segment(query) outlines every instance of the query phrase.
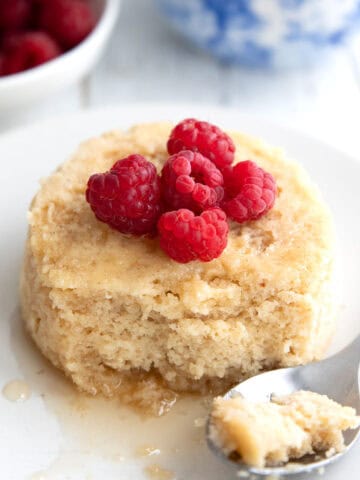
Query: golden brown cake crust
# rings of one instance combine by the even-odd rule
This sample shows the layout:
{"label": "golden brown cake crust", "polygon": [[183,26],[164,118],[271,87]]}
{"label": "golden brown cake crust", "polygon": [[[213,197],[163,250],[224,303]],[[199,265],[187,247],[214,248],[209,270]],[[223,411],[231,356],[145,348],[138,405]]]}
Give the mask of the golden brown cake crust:
{"label": "golden brown cake crust", "polygon": [[73,157],[42,183],[41,189],[32,202],[29,214],[29,232],[21,284],[21,301],[24,320],[37,345],[53,363],[64,370],[81,389],[94,393],[100,390],[107,394],[115,393],[123,375],[138,370],[156,370],[172,388],[190,390],[218,381],[224,385],[243,375],[247,376],[276,365],[293,365],[320,358],[334,328],[330,291],[333,249],[331,218],[317,191],[301,168],[285,159],[281,151],[241,134],[231,133],[237,147],[236,160],[253,159],[274,175],[280,191],[274,207],[263,219],[244,225],[232,224],[227,247],[221,257],[209,263],[193,262],[185,265],[174,262],[161,251],[156,239],[130,238],[115,231],[96,219],[85,200],[84,193],[89,174],[106,170],[117,160],[131,153],[142,153],[159,168],[166,158],[166,141],[172,126],[168,123],[138,125],[127,132],[114,131],[83,143]]}

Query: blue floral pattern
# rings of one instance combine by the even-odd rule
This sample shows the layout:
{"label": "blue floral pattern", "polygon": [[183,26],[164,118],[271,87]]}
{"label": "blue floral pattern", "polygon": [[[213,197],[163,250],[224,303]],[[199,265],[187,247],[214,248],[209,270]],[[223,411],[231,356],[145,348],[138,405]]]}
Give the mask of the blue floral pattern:
{"label": "blue floral pattern", "polygon": [[360,0],[156,0],[161,10],[169,19],[176,29],[200,46],[224,61],[232,63],[240,63],[256,66],[287,66],[309,63],[319,58],[319,50],[330,47],[341,42],[346,35],[360,25]]}

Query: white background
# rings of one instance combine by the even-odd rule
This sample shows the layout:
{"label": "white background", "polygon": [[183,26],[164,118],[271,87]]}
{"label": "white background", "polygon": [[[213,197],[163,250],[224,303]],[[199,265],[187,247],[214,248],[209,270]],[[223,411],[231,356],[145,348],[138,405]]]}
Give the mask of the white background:
{"label": "white background", "polygon": [[235,107],[242,113],[251,113],[304,131],[322,139],[355,156],[360,149],[360,38],[352,41],[327,58],[319,58],[319,64],[310,69],[287,72],[269,72],[222,65],[211,57],[197,50],[173,32],[156,10],[151,0],[123,0],[116,29],[104,56],[93,73],[80,83],[31,108],[15,111],[0,111],[0,132],[13,127],[85,108],[113,105],[123,105],[136,101],[172,103],[177,102],[212,104]]}
{"label": "white background", "polygon": [[[309,70],[273,73],[226,66],[193,48],[172,31],[156,11],[151,0],[124,0],[115,32],[104,56],[94,72],[80,83],[33,107],[10,112],[0,110],[0,133],[19,126],[93,107],[119,106],[119,126],[132,120],[126,105],[135,102],[146,102],[211,104],[234,107],[241,113],[259,115],[269,120],[302,130],[360,158],[360,38],[351,42]],[[104,459],[86,457],[85,444],[77,444],[80,429],[87,433],[80,418],[74,423],[73,410],[62,405],[56,385],[64,386],[63,396],[69,392],[57,377],[48,376],[50,387],[33,378],[41,359],[35,352],[26,350],[27,343],[16,337],[16,331],[21,337],[21,329],[11,328],[16,300],[17,270],[24,232],[16,226],[26,229],[23,215],[38,178],[59,163],[74,146],[75,138],[82,129],[88,134],[87,124],[74,126],[74,122],[55,137],[62,146],[54,153],[55,133],[51,126],[40,131],[50,141],[40,145],[40,134],[25,143],[24,136],[16,137],[10,149],[3,145],[1,160],[12,151],[11,165],[20,165],[24,155],[40,160],[35,164],[27,163],[22,173],[23,182],[16,202],[11,203],[13,211],[8,206],[15,168],[5,166],[4,201],[0,203],[11,217],[11,223],[6,226],[7,232],[15,232],[13,240],[8,234],[1,237],[7,255],[3,259],[1,290],[2,320],[2,341],[0,369],[1,385],[12,378],[27,377],[31,368],[30,382],[34,394],[30,401],[16,406],[0,397],[3,418],[13,421],[14,429],[3,428],[0,437],[0,462],[4,467],[7,480],[74,478],[84,480],[99,478],[116,479],[144,478],[142,472],[144,460],[131,462],[134,453],[124,464],[114,461],[109,468]],[[350,207],[338,216],[345,224],[337,230],[350,244],[345,244],[349,266],[355,280],[359,265],[357,224],[351,218],[358,218],[359,198],[356,189],[328,181],[336,174],[315,175],[318,164],[311,148],[299,140],[294,153],[300,151],[308,157],[302,160],[324,190],[326,186],[336,184],[342,195],[331,195],[335,188],[328,188],[327,199],[340,209],[340,200],[351,196]],[[99,444],[113,439],[111,426],[121,425],[114,408],[109,409],[109,420],[100,418],[100,409],[89,408],[89,419],[101,425],[92,431]],[[343,460],[322,478],[357,479],[358,449],[357,445]],[[348,320],[358,322],[357,282],[349,282],[355,292],[345,321],[341,323],[336,339],[338,346],[343,346],[356,329],[344,327]],[[198,445],[190,444],[193,455],[191,463],[187,452],[182,463],[188,470],[187,479],[196,477]],[[217,478],[226,478],[216,470],[222,468],[203,447],[205,469]],[[64,413],[58,419],[50,408],[44,409],[43,398],[49,389],[47,404],[59,402]],[[329,165],[343,158],[345,175],[349,175],[354,186],[356,175],[349,174],[346,158],[329,152]],[[115,436],[114,447],[119,442],[119,455],[123,453],[125,439]],[[290,147],[294,142],[290,135],[280,143]],[[14,344],[19,345],[17,358],[11,357]],[[277,143],[276,128],[268,140]],[[19,446],[19,423],[22,427],[20,438],[27,448]],[[184,438],[188,438],[187,424],[180,418],[184,425]],[[159,463],[167,467],[166,459],[160,458]],[[107,434],[99,435],[100,426]],[[33,473],[38,471],[45,474],[41,477]],[[18,149],[18,138],[23,138]],[[104,129],[110,128],[104,121]],[[108,122],[116,119],[106,117]]]}

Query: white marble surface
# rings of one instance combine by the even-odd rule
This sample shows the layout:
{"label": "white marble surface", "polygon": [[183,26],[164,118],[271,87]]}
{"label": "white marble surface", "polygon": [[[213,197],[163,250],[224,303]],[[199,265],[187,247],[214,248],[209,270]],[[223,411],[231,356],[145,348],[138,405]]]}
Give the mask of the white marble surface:
{"label": "white marble surface", "polygon": [[109,105],[119,105],[132,102],[194,103],[219,105],[235,107],[241,112],[255,114],[306,132],[322,139],[360,158],[360,137],[359,133],[360,115],[360,36],[325,59],[321,58],[318,65],[306,71],[270,72],[225,66],[194,48],[172,31],[156,11],[151,0],[123,0],[117,27],[105,55],[91,75],[80,83],[33,107],[15,111],[2,111],[0,106],[0,131],[4,132],[10,128],[87,108]]}

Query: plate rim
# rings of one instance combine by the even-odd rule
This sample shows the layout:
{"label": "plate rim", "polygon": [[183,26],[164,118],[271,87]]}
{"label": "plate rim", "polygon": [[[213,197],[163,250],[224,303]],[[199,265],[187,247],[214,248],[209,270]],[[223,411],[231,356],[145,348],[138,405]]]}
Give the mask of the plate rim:
{"label": "plate rim", "polygon": [[[65,113],[58,115],[53,114],[47,118],[35,121],[34,123],[16,126],[0,133],[0,146],[3,141],[11,141],[12,137],[25,134],[32,130],[35,131],[42,128],[56,128],[56,126],[69,122],[80,121],[87,117],[97,116],[101,117],[105,115],[114,116],[118,113],[120,117],[124,112],[129,110],[134,111],[163,112],[169,112],[169,116],[173,116],[176,111],[186,111],[200,113],[203,111],[205,116],[216,113],[220,116],[237,116],[245,125],[247,120],[252,125],[257,124],[264,126],[268,126],[289,135],[300,137],[307,142],[311,142],[319,148],[327,149],[331,149],[333,153],[346,157],[348,161],[360,164],[360,154],[358,158],[335,145],[316,136],[304,131],[298,126],[289,126],[283,122],[270,120],[264,115],[252,114],[239,112],[236,106],[224,106],[214,103],[198,103],[192,104],[188,103],[148,102],[128,102],[130,103],[102,106],[97,106],[90,108],[85,108],[72,112]],[[267,140],[265,141],[270,145],[281,148],[281,145],[273,144]],[[104,133],[109,130],[105,128],[104,130],[99,130],[98,135]],[[158,121],[155,114],[154,121]],[[246,133],[252,135],[251,131]]]}

